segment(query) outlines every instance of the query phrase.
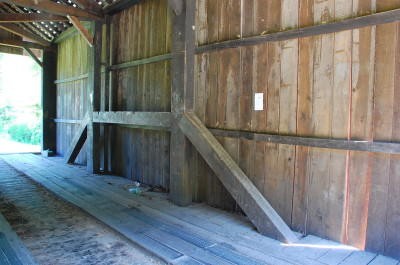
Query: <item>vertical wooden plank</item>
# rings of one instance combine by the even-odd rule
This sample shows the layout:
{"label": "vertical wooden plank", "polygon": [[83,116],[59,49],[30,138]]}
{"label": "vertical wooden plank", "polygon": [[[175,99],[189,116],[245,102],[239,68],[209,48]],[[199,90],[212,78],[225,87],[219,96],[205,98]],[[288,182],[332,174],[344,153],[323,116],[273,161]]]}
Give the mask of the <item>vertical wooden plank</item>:
{"label": "vertical wooden plank", "polygon": [[[234,129],[238,128],[239,119],[239,87],[241,75],[240,72],[240,49],[230,49],[219,52],[219,64],[218,77],[219,81],[218,92],[218,123],[221,128],[229,128]],[[241,1],[229,0],[224,0],[220,2],[220,8],[219,39],[234,39],[240,36],[241,24],[239,17],[241,12]],[[222,138],[221,142],[227,151],[235,161],[238,161],[239,150],[238,139]],[[235,203],[229,193],[222,186],[222,198],[221,205],[224,209],[233,210]]]}
{"label": "vertical wooden plank", "polygon": [[[216,128],[218,125],[217,115],[218,97],[219,86],[218,85],[218,72],[219,68],[218,63],[218,52],[213,52],[208,54],[207,59],[207,84],[206,82],[207,90],[207,94],[206,113],[205,122],[208,127]],[[219,9],[218,9],[220,0],[207,0],[207,39],[208,43],[216,42],[219,38]],[[207,187],[206,196],[208,204],[215,206],[221,194],[222,186],[218,179],[209,167],[206,164],[206,179]]]}
{"label": "vertical wooden plank", "polygon": [[[333,77],[333,47],[334,41],[333,34],[315,36],[314,61],[314,79],[312,101],[312,121],[313,135],[323,137],[331,137],[332,105]],[[326,237],[327,196],[329,188],[329,183],[330,169],[329,165],[331,156],[330,151],[314,148],[311,152],[309,193],[309,210],[307,218],[307,233]],[[334,0],[327,1],[314,1],[314,23],[327,22],[333,18],[334,10]]]}
{"label": "vertical wooden plank", "polygon": [[[394,87],[394,77],[396,46],[396,24],[393,23],[385,25],[376,26],[375,65],[374,107],[373,121],[374,127],[373,136],[375,140],[390,140],[392,136],[393,109],[394,105],[393,99]],[[374,154],[373,159],[371,179],[371,189],[368,214],[367,239],[366,248],[375,252],[383,253],[385,249],[386,234],[386,223],[388,196],[390,180],[390,155],[380,154]],[[393,7],[397,1],[377,1],[377,11],[382,11]]]}
{"label": "vertical wooden plank", "polygon": [[[208,54],[202,54],[200,55],[196,55],[195,62],[195,69],[194,73],[195,77],[195,97],[194,95],[195,104],[194,108],[196,115],[200,118],[202,122],[205,122],[206,118],[207,90],[207,71],[206,67],[208,62]],[[197,168],[193,177],[193,201],[200,202],[205,201],[206,183],[205,161],[196,151],[194,161],[196,163],[195,167]],[[207,0],[200,0],[196,2],[196,26],[196,44],[203,44],[207,42]]]}
{"label": "vertical wooden plank", "polygon": [[[333,87],[331,105],[332,112],[331,121],[331,136],[335,138],[348,138],[350,134],[349,122],[351,103],[350,99],[351,83],[351,51],[352,31],[342,31],[334,34],[333,67]],[[349,152],[332,150],[330,154],[329,182],[327,189],[328,195],[326,199],[327,203],[325,226],[325,235],[329,238],[338,241],[343,239],[345,228],[345,223],[346,181],[348,177],[348,160]],[[334,14],[336,19],[341,19],[351,16],[352,12],[352,1],[344,0],[335,0]]]}
{"label": "vertical wooden plank", "polygon": [[[375,27],[370,27],[354,30],[352,36],[353,40],[352,53],[352,78],[350,138],[358,140],[372,140],[372,122],[373,100],[374,78],[375,35]],[[372,154],[359,152],[350,152],[349,157],[349,163],[346,198],[346,229],[343,242],[356,246],[362,249],[365,247],[368,213],[369,198],[370,194]],[[370,13],[372,9],[371,1],[353,1],[353,14],[358,15],[364,15]]]}
{"label": "vertical wooden plank", "polygon": [[[314,57],[314,41],[313,37],[299,39],[298,85],[297,135],[302,136],[312,135],[312,102],[314,75]],[[309,152],[310,148],[298,146],[296,149],[296,159],[293,200],[292,221],[292,228],[302,233],[306,233],[307,229],[308,206],[309,196],[309,165],[310,159]],[[299,23],[300,27],[308,26],[313,24],[314,17],[313,13],[314,9],[314,0],[300,1],[299,8]]]}
{"label": "vertical wooden plank", "polygon": [[[259,46],[255,48],[255,55],[259,59],[254,59],[257,63],[254,92],[264,92],[264,110],[261,119],[256,117],[254,130],[265,131],[278,134],[279,130],[280,110],[279,105],[281,74],[281,51],[280,42],[272,42],[267,44]],[[255,171],[256,177],[260,182],[259,186],[263,185],[262,193],[281,216],[282,210],[279,200],[281,199],[279,192],[281,192],[278,186],[281,179],[280,168],[278,164],[279,154],[279,148],[277,144],[257,142],[256,144],[255,157],[264,156],[263,161],[255,165]],[[264,32],[277,31],[281,29],[282,9],[282,1],[273,0],[266,5],[261,1],[256,1],[255,10],[257,10],[255,30],[259,34]]]}
{"label": "vertical wooden plank", "polygon": [[[384,249],[384,254],[400,260],[400,236],[397,229],[400,227],[400,213],[399,209],[400,201],[400,155],[390,155],[389,183],[386,221],[387,219],[385,232],[386,234]],[[395,66],[394,70],[395,76],[394,83],[393,100],[395,104],[393,105],[392,136],[392,141],[400,141],[400,107],[398,103],[400,100],[400,78],[399,74],[400,70],[400,47],[399,43],[400,39],[400,27],[399,23],[396,23],[396,35]]]}
{"label": "vertical wooden plank", "polygon": [[[297,124],[296,116],[297,110],[297,93],[298,81],[297,77],[298,71],[298,39],[285,41],[280,42],[281,54],[279,104],[279,134],[296,134]],[[280,179],[277,190],[277,195],[279,198],[276,208],[286,223],[290,224],[292,217],[293,183],[294,179],[295,159],[295,147],[286,145],[278,145],[278,157],[279,177]],[[282,2],[282,11],[281,17],[282,29],[290,28],[294,28],[298,26],[298,1],[292,1],[286,0]]]}
{"label": "vertical wooden plank", "polygon": [[[391,139],[392,132],[393,108],[393,84],[394,80],[395,50],[395,41],[396,25],[392,24],[380,25],[376,27],[376,44],[375,67],[374,109],[374,140],[387,140]],[[386,238],[385,227],[386,219],[389,184],[390,156],[383,154],[374,154],[371,189],[371,196],[369,202],[367,237],[367,248],[376,252],[384,252],[384,243]],[[384,3],[378,3],[376,9],[385,9]]]}
{"label": "vertical wooden plank", "polygon": [[[239,126],[241,130],[250,131],[252,126],[252,120],[253,106],[252,102],[253,92],[253,65],[254,47],[241,47],[241,86],[239,106]],[[243,139],[240,139],[239,146],[239,165],[241,168],[260,191],[263,191],[263,187],[264,179],[256,178],[254,171],[255,164],[264,164],[264,162],[255,162],[255,141],[251,141]],[[242,36],[245,37],[254,35],[255,27],[254,23],[255,7],[255,0],[250,0],[248,1],[242,1]],[[259,155],[257,159],[260,159]],[[262,155],[261,159],[263,159]]]}

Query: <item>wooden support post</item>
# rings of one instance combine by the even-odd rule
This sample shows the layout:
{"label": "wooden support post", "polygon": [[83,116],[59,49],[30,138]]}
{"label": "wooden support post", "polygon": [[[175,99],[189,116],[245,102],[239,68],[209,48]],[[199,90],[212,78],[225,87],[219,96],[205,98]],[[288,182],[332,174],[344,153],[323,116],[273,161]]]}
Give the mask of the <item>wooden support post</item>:
{"label": "wooden support post", "polygon": [[[193,27],[194,24],[196,4],[194,0],[186,0],[184,4],[182,12],[178,15],[174,15],[173,20],[173,33],[172,56],[171,70],[172,80],[172,87],[171,110],[175,118],[181,117],[185,110],[192,110],[193,106],[194,72],[194,60],[195,38]],[[170,196],[172,201],[177,204],[183,206],[192,203],[192,189],[189,154],[192,146],[188,140],[180,130],[177,124],[173,124],[171,129],[170,152]]]}
{"label": "wooden support post", "polygon": [[190,140],[208,164],[216,174],[222,183],[258,230],[262,234],[290,243],[299,240],[296,236],[264,197],[240,168],[225,150],[215,137],[211,133],[201,122],[194,113],[185,113],[179,123],[180,128]]}
{"label": "wooden support post", "polygon": [[89,71],[88,72],[88,105],[89,121],[87,127],[87,170],[92,173],[98,172],[100,167],[100,163],[98,147],[99,141],[99,125],[93,123],[93,111],[100,111],[100,97],[101,75],[101,62],[102,40],[102,22],[96,20],[94,28],[94,46],[90,50],[88,56]]}
{"label": "wooden support post", "polygon": [[43,112],[42,123],[42,136],[41,147],[42,151],[46,150],[50,150],[56,153],[56,125],[53,120],[56,116],[56,86],[54,82],[56,80],[57,76],[56,68],[57,64],[57,53],[53,50],[43,50],[43,56],[42,79],[42,108]]}
{"label": "wooden support post", "polygon": [[[111,43],[110,39],[111,35],[111,16],[107,15],[105,17],[105,36],[103,36],[104,41],[103,45],[105,45],[105,54],[104,63],[105,61],[104,70],[104,85],[101,89],[101,100],[100,107],[101,111],[106,112],[104,111],[109,111],[110,105],[109,107],[110,89],[110,72],[109,68],[110,64],[110,51]],[[104,172],[111,172],[110,162],[111,160],[110,155],[110,129],[111,129],[109,124],[102,124],[100,128],[100,132],[102,141],[102,163],[101,167],[103,168]]]}

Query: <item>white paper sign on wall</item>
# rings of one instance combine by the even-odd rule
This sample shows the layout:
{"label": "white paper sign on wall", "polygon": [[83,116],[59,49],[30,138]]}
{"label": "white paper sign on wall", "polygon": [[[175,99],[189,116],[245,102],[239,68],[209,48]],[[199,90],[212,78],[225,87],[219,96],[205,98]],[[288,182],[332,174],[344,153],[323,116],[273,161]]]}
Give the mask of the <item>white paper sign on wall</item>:
{"label": "white paper sign on wall", "polygon": [[254,110],[256,111],[260,111],[264,110],[264,93],[255,93],[254,96]]}

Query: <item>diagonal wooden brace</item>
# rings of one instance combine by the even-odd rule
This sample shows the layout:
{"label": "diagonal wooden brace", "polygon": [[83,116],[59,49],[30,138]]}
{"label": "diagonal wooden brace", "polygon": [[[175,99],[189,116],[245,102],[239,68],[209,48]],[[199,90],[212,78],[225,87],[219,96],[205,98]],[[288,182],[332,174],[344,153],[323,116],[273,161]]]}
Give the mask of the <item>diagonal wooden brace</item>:
{"label": "diagonal wooden brace", "polygon": [[90,120],[89,115],[86,114],[80,125],[79,129],[76,133],[67,152],[64,157],[66,163],[74,163],[75,160],[83,146],[86,140],[87,136],[87,128],[89,121]]}
{"label": "diagonal wooden brace", "polygon": [[194,113],[185,113],[178,122],[178,126],[195,147],[215,173],[222,183],[258,230],[262,234],[269,236],[288,243],[294,242],[298,240],[297,236],[291,230],[269,203],[225,150],[223,147],[199,119]]}

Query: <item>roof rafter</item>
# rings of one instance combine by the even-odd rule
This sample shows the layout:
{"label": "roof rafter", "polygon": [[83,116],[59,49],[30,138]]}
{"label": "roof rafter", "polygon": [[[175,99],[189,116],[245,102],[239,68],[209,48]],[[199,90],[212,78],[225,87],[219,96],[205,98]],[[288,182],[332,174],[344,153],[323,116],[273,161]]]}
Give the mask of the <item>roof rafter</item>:
{"label": "roof rafter", "polygon": [[47,48],[39,44],[31,42],[19,40],[13,39],[0,39],[0,45],[14,47],[26,48],[39,49],[47,49]]}
{"label": "roof rafter", "polygon": [[52,21],[68,21],[67,17],[62,16],[49,14],[40,13],[28,13],[24,14],[18,13],[0,13],[0,23],[10,23],[31,22]]}
{"label": "roof rafter", "polygon": [[72,16],[68,16],[69,21],[71,22],[76,29],[83,37],[86,40],[90,47],[93,47],[93,37],[90,33],[82,24],[77,17]]}
{"label": "roof rafter", "polygon": [[44,40],[40,37],[35,34],[34,34],[23,29],[16,25],[12,24],[0,24],[0,28],[19,36],[29,39],[34,42],[38,43],[44,46],[50,46],[50,42]]}
{"label": "roof rafter", "polygon": [[28,8],[32,8],[38,10],[48,13],[53,14],[64,16],[68,15],[73,16],[95,20],[99,19],[103,19],[101,15],[96,15],[81,9],[66,5],[56,3],[49,0],[43,0],[39,1],[31,0],[0,0],[0,2],[4,2]]}

